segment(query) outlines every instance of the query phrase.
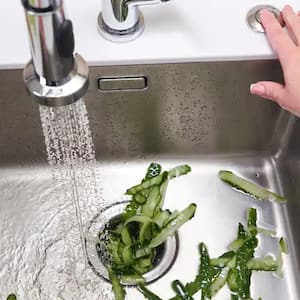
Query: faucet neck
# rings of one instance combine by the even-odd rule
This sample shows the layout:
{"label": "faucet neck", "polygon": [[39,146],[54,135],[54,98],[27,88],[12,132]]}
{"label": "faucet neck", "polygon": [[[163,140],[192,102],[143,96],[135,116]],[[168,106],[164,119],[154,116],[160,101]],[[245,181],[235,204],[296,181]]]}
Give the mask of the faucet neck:
{"label": "faucet neck", "polygon": [[70,73],[74,66],[74,60],[73,56],[74,48],[74,43],[73,30],[71,21],[65,19],[65,16],[62,1],[55,1],[45,0],[43,1],[33,0],[23,1],[29,34],[31,51],[33,62],[37,75],[51,85],[55,85],[63,80]]}
{"label": "faucet neck", "polygon": [[25,9],[25,13],[29,35],[32,60],[24,69],[23,78],[28,91],[40,104],[50,106],[59,106],[71,104],[81,98],[87,90],[88,86],[88,67],[84,60],[78,55],[74,55],[74,40],[72,22],[66,19],[63,4],[63,0],[21,0]]}
{"label": "faucet neck", "polygon": [[44,11],[48,10],[48,11],[52,10],[52,11],[63,5],[63,0],[22,0],[23,5],[25,9],[29,9],[35,11]]}

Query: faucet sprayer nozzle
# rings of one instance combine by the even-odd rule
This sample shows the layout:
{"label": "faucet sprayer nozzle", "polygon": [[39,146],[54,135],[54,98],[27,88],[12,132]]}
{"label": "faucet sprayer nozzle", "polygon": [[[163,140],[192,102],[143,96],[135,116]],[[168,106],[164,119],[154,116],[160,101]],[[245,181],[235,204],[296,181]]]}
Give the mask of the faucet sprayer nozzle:
{"label": "faucet sprayer nozzle", "polygon": [[70,104],[81,98],[85,93],[88,87],[88,67],[84,60],[78,55],[74,55],[74,39],[72,21],[65,19],[63,4],[63,0],[22,0],[25,12],[30,41],[32,59],[25,68],[24,73],[24,82],[29,92],[40,104],[50,106],[61,106]]}

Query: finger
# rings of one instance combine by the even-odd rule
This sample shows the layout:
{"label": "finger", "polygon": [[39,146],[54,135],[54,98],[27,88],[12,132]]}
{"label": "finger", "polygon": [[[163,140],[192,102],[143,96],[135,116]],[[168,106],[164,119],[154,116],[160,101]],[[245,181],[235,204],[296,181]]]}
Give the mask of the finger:
{"label": "finger", "polygon": [[268,99],[272,100],[280,104],[284,101],[286,93],[284,86],[280,84],[275,82],[265,81],[261,81],[250,85],[250,92],[255,95]]}
{"label": "finger", "polygon": [[300,42],[300,18],[294,11],[291,6],[287,5],[286,5],[283,10],[282,12],[282,16],[285,23],[288,31],[291,36],[291,37],[298,46]]}
{"label": "finger", "polygon": [[262,23],[266,31],[267,36],[273,49],[277,54],[282,64],[283,65],[284,65],[289,57],[289,53],[292,51],[295,46],[295,45],[291,39],[288,35],[280,25],[273,14],[267,10],[266,11],[265,9],[261,11],[260,15]]}

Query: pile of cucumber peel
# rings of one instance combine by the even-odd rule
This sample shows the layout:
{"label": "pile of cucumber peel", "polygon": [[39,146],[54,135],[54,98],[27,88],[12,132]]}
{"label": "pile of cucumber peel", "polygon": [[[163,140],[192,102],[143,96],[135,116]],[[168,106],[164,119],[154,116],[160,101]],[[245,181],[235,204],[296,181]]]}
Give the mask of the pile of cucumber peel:
{"label": "pile of cucumber peel", "polygon": [[[258,243],[258,235],[261,230],[257,225],[257,212],[255,208],[250,208],[247,213],[247,227],[240,223],[238,224],[237,237],[228,247],[228,251],[216,258],[211,258],[205,243],[200,243],[199,248],[199,252],[200,260],[198,273],[193,281],[185,284],[178,280],[173,281],[171,286],[176,295],[169,300],[188,300],[199,299],[204,300],[213,298],[226,284],[231,292],[231,300],[252,300],[251,295],[251,278],[253,271],[262,271],[275,272],[277,276],[282,276],[283,253],[287,253],[287,246],[283,238],[279,239],[277,256],[268,255],[262,258],[258,258],[254,256]],[[147,300],[163,300],[156,295],[144,286],[140,284],[140,290]],[[264,235],[268,231],[262,231]]]}
{"label": "pile of cucumber peel", "polygon": [[[123,284],[127,282],[136,284],[146,299],[153,300],[162,300],[159,296],[152,292],[147,286],[142,275],[152,270],[157,248],[169,238],[173,236],[180,227],[194,216],[197,206],[193,203],[180,212],[176,211],[172,212],[163,208],[166,191],[170,180],[190,172],[191,168],[187,165],[178,166],[168,171],[162,171],[160,164],[152,163],[149,167],[144,178],[141,183],[127,190],[126,194],[132,197],[123,213],[117,226],[110,228],[106,232],[109,236],[106,240],[106,254],[107,258],[106,265],[116,300],[125,300],[126,293]],[[254,271],[274,272],[277,276],[282,277],[283,255],[288,253],[287,244],[283,238],[277,239],[274,232],[257,226],[257,210],[253,208],[248,208],[246,224],[238,223],[237,235],[236,239],[230,243],[226,252],[216,258],[211,258],[205,243],[199,243],[199,271],[192,282],[184,283],[179,280],[174,280],[170,286],[176,295],[169,300],[194,300],[199,299],[203,300],[212,299],[226,284],[231,292],[231,300],[254,300],[251,296],[251,278]],[[221,180],[229,184],[235,189],[259,200],[270,200],[282,203],[287,202],[286,198],[263,188],[256,184],[236,175],[230,171],[220,171],[219,176]],[[263,257],[255,257],[255,252],[259,243],[258,234],[268,235],[278,240],[278,252],[274,255],[267,255]],[[100,242],[103,233],[99,233]]]}
{"label": "pile of cucumber peel", "polygon": [[182,165],[174,168],[168,171],[162,171],[161,166],[153,162],[148,168],[146,174],[141,183],[130,188],[125,192],[132,197],[120,217],[119,223],[99,233],[99,241],[98,248],[103,250],[103,245],[106,246],[101,256],[105,257],[105,263],[113,289],[116,300],[121,300],[125,299],[125,290],[122,284],[141,284],[145,283],[143,275],[153,269],[153,265],[158,247],[175,234],[180,227],[194,216],[196,209],[196,204],[192,203],[181,211],[171,211],[163,208],[167,188],[170,180],[189,173],[192,169],[187,165]]}

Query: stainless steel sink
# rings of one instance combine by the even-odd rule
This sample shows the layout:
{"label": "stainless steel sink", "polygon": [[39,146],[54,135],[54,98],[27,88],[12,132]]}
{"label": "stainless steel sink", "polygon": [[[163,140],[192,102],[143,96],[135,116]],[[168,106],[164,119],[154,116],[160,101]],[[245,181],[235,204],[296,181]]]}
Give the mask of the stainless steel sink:
{"label": "stainless steel sink", "polygon": [[[226,250],[226,246],[234,239],[238,222],[245,222],[245,212],[248,207],[258,207],[260,225],[276,230],[278,235],[287,237],[290,253],[285,262],[283,280],[269,274],[257,273],[253,276],[252,292],[255,300],[260,296],[265,300],[300,299],[300,234],[300,145],[299,141],[300,123],[291,115],[282,111],[273,103],[249,95],[249,84],[262,79],[282,80],[280,66],[275,61],[241,61],[227,62],[95,67],[91,68],[91,83],[86,102],[96,150],[102,195],[107,203],[120,201],[126,189],[139,181],[149,163],[155,161],[168,168],[184,162],[191,165],[192,173],[175,181],[170,185],[165,207],[180,208],[193,201],[198,204],[197,216],[179,231],[179,252],[174,265],[164,277],[148,286],[166,300],[173,295],[169,283],[176,278],[187,282],[195,276],[198,266],[197,246],[202,241],[206,243],[212,256],[220,255]],[[0,230],[1,234],[0,253],[0,298],[4,299],[10,292],[16,292],[21,300],[48,299],[105,299],[99,284],[101,280],[89,265],[77,264],[80,256],[68,241],[76,240],[76,223],[71,205],[59,196],[59,188],[53,184],[45,153],[38,107],[25,93],[22,80],[21,70],[1,70],[0,75],[0,192]],[[219,181],[217,174],[219,169],[230,169],[288,197],[289,203],[285,205],[257,201],[238,193]],[[138,90],[98,91],[97,78],[132,77],[146,77],[147,88]],[[262,236],[258,253],[276,252],[277,246],[271,239]],[[128,291],[128,299],[144,299],[131,287]],[[229,299],[229,293],[225,288],[215,299]]]}

